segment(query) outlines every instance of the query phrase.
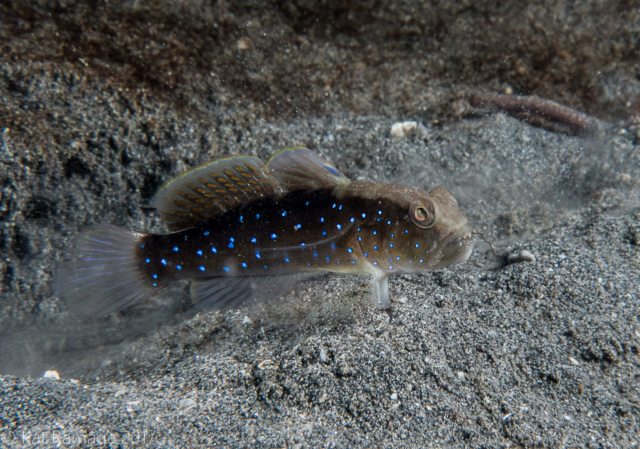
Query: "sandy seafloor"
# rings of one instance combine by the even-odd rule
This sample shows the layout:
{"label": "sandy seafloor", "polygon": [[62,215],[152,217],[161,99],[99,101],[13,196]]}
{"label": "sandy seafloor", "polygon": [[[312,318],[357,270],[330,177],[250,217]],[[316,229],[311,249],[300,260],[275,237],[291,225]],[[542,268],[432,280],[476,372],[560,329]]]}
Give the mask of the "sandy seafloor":
{"label": "sandy seafloor", "polygon": [[[566,4],[545,2],[504,6],[480,3],[300,3],[95,3],[2,4],[0,14],[1,233],[0,336],[0,447],[560,447],[636,447],[640,441],[640,144],[636,104],[640,91],[638,17],[634,2]],[[430,273],[391,278],[392,309],[383,313],[370,307],[367,278],[322,274],[305,280],[286,299],[223,314],[190,310],[186,284],[122,313],[91,321],[77,320],[51,290],[55,264],[74,234],[91,223],[111,223],[139,230],[164,231],[149,201],[162,184],[182,172],[221,155],[254,154],[266,159],[283,145],[302,144],[321,153],[349,177],[450,189],[476,229],[493,241],[499,257],[479,240],[469,263]],[[575,137],[539,128],[505,115],[467,111],[468,92],[493,91],[540,95],[582,109],[601,120],[597,132]],[[389,135],[393,122],[414,120],[418,127],[403,138]],[[535,256],[535,262],[505,264],[507,257],[524,249]],[[41,378],[45,370],[57,370],[61,380]]]}

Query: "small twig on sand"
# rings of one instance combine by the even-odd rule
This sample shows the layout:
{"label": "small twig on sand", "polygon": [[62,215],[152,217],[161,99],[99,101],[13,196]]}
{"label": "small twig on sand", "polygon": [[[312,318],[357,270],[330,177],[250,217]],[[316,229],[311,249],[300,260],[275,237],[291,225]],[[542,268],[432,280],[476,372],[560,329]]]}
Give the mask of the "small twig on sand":
{"label": "small twig on sand", "polygon": [[482,233],[476,231],[472,231],[472,234],[475,235],[479,235],[482,240],[483,240],[489,245],[492,252],[492,253],[498,257],[501,257],[501,255],[495,251],[494,247],[493,247],[492,243],[485,238]]}
{"label": "small twig on sand", "polygon": [[488,93],[472,93],[469,97],[470,104],[474,107],[487,109],[493,112],[502,112],[532,124],[552,131],[575,135],[589,135],[598,130],[598,120],[580,111],[560,104],[553,101],[535,96],[524,96]]}

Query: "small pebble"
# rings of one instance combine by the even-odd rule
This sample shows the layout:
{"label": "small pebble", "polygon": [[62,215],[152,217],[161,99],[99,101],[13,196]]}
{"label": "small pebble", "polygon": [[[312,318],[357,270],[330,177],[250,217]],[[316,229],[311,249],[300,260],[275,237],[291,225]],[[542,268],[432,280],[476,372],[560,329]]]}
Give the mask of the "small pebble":
{"label": "small pebble", "polygon": [[391,132],[391,136],[401,138],[405,137],[417,129],[417,122],[413,121],[407,121],[405,122],[397,122],[392,125]]}
{"label": "small pebble", "polygon": [[390,397],[391,399],[391,400],[395,401],[399,398],[398,397],[397,393],[392,393]]}
{"label": "small pebble", "polygon": [[269,359],[264,360],[258,364],[258,368],[262,370],[272,369],[276,369],[277,368],[273,360]]}
{"label": "small pebble", "polygon": [[512,264],[526,262],[532,262],[532,263],[536,261],[535,256],[530,252],[526,250],[521,250],[518,254],[514,253],[509,255],[507,259],[507,264]]}
{"label": "small pebble", "polygon": [[186,398],[182,400],[181,400],[178,406],[179,409],[184,412],[194,407],[196,404],[194,400],[190,398]]}
{"label": "small pebble", "polygon": [[328,359],[325,352],[323,348],[319,348],[319,356],[322,363],[327,362]]}
{"label": "small pebble", "polygon": [[43,378],[51,379],[60,380],[60,378],[58,372],[54,370],[48,370],[43,374]]}
{"label": "small pebble", "polygon": [[245,315],[242,321],[242,323],[243,325],[248,324],[253,324],[253,322],[249,317]]}
{"label": "small pebble", "polygon": [[240,51],[248,50],[252,47],[253,43],[251,39],[247,37],[243,37],[237,41],[237,49]]}
{"label": "small pebble", "polygon": [[574,358],[572,357],[569,357],[569,360],[572,364],[577,366],[581,364]]}

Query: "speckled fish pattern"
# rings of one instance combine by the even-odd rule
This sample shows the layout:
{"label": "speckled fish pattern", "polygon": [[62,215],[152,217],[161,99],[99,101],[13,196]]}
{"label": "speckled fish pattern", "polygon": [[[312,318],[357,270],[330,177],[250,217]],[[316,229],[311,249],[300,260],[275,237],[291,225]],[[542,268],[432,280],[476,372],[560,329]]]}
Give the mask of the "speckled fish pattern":
{"label": "speckled fish pattern", "polygon": [[307,149],[296,147],[279,152],[265,166],[259,159],[251,157],[228,158],[203,166],[172,181],[158,193],[154,203],[173,232],[165,235],[143,234],[108,225],[97,225],[79,235],[59,268],[56,283],[58,294],[80,315],[99,316],[125,308],[169,284],[182,280],[192,280],[192,302],[214,309],[237,307],[249,299],[270,299],[292,283],[298,273],[324,271],[370,275],[372,279],[372,302],[382,309],[389,304],[387,277],[392,274],[426,271],[465,261],[474,246],[466,217],[451,194],[441,186],[427,193],[419,189],[400,185],[348,180],[324,159]]}

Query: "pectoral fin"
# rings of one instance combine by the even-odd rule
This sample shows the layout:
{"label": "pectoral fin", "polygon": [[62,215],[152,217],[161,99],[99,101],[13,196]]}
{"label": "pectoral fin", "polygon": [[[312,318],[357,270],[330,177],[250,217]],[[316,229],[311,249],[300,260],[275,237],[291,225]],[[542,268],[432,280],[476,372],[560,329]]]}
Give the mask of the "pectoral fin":
{"label": "pectoral fin", "polygon": [[388,309],[390,304],[389,294],[388,279],[387,274],[381,271],[372,275],[371,281],[372,291],[371,301],[373,306],[380,310]]}

